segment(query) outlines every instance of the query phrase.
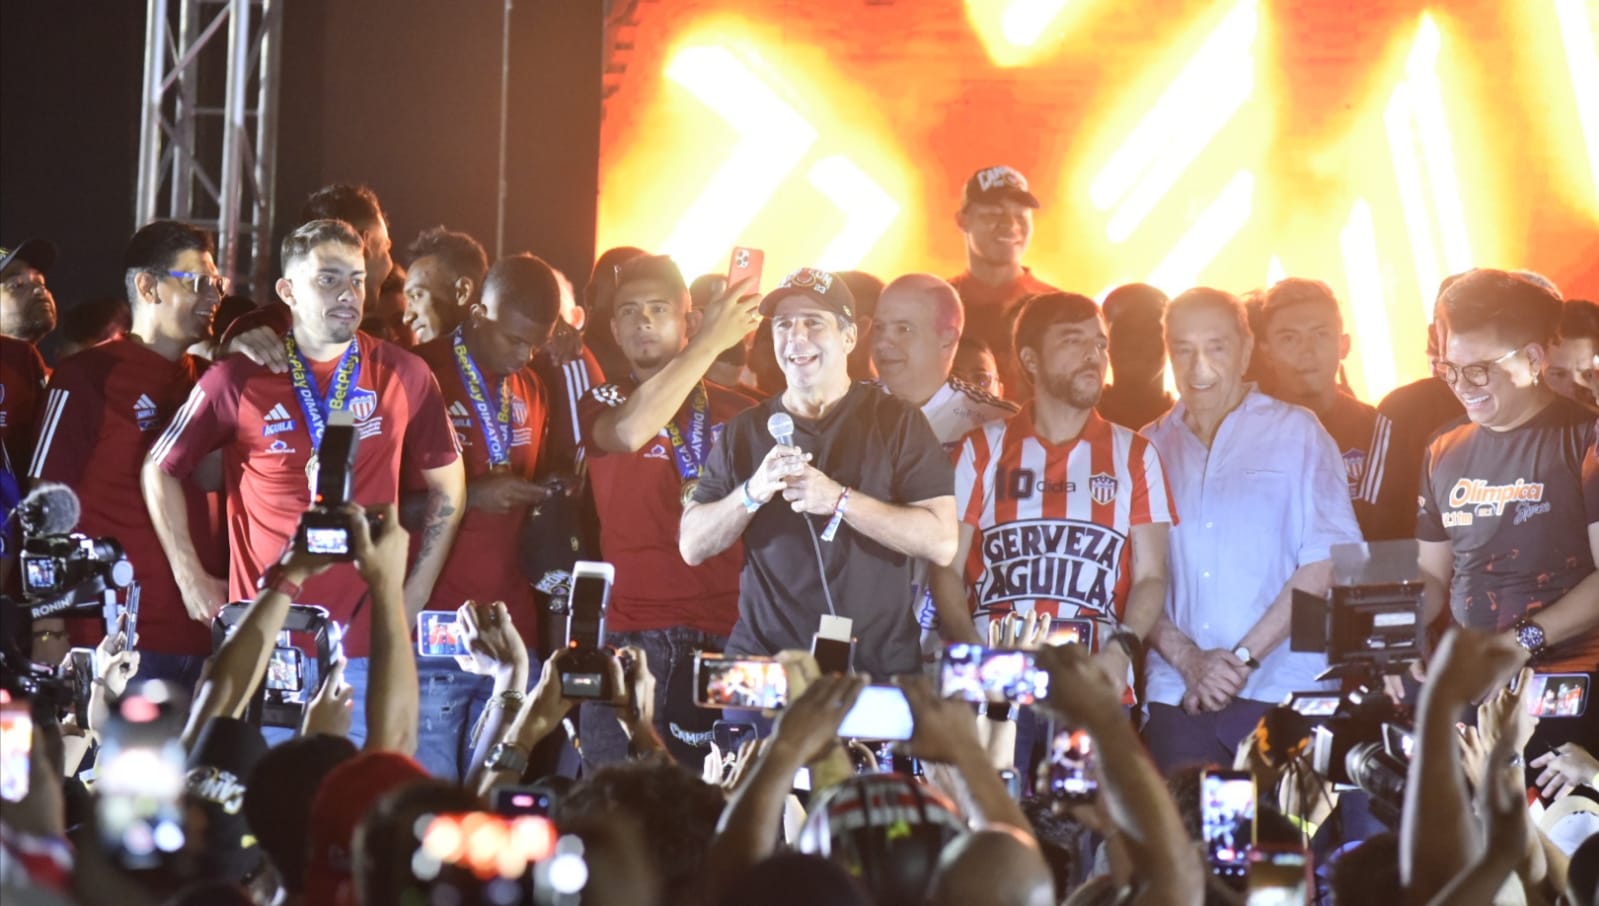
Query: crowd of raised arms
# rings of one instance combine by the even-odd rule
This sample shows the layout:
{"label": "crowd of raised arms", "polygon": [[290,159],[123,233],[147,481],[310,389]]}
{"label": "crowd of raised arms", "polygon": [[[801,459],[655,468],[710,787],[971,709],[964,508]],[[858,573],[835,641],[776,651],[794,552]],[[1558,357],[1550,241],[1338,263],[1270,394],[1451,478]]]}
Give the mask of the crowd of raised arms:
{"label": "crowd of raised arms", "polygon": [[605,250],[582,288],[530,252],[490,260],[479,240],[441,225],[421,230],[401,252],[372,189],[338,183],[309,195],[283,241],[275,281],[234,296],[207,232],[173,220],[144,224],[127,243],[120,296],[57,309],[47,278],[84,263],[42,238],[0,248],[0,514],[6,514],[0,572],[0,885],[5,903],[516,904],[1583,904],[1599,897],[1599,707],[1588,702],[1599,668],[1599,307],[1510,262],[1449,276],[1438,289],[1425,350],[1430,376],[1365,402],[1349,388],[1344,303],[1312,274],[1257,288],[1119,286],[1101,301],[1047,284],[1023,264],[1039,204],[1019,171],[997,165],[974,173],[952,207],[967,250],[963,273],[764,272],[760,249],[732,248],[727,272],[685,276],[670,257],[631,247]]}

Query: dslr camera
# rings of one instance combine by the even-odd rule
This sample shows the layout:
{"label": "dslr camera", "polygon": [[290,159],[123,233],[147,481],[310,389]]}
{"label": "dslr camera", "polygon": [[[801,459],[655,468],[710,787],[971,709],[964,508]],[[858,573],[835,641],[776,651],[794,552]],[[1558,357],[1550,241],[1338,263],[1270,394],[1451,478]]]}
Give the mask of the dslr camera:
{"label": "dslr camera", "polygon": [[[318,448],[312,473],[312,506],[302,515],[295,537],[296,549],[302,553],[325,556],[341,561],[354,560],[354,551],[350,536],[350,517],[342,509],[351,499],[359,439],[351,414],[342,410],[331,413]],[[368,513],[367,519],[371,535],[376,538],[382,527],[381,517]]]}

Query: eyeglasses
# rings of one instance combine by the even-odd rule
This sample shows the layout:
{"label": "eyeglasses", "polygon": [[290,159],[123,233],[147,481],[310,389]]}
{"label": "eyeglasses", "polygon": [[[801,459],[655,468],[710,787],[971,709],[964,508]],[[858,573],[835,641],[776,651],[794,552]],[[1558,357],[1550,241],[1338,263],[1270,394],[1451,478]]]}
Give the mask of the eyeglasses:
{"label": "eyeglasses", "polygon": [[1491,368],[1506,361],[1521,351],[1521,346],[1508,351],[1496,359],[1459,366],[1440,359],[1434,366],[1434,375],[1449,385],[1454,386],[1463,378],[1468,387],[1486,387]]}
{"label": "eyeglasses", "polygon": [[182,271],[167,270],[165,274],[178,280],[191,289],[194,293],[199,294],[208,289],[213,289],[218,296],[226,295],[231,285],[231,279],[220,275]]}

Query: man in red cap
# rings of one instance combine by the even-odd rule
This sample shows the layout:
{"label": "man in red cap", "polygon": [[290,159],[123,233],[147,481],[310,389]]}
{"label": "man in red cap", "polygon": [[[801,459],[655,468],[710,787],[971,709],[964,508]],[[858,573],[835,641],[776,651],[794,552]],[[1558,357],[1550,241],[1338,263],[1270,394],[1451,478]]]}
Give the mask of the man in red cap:
{"label": "man in red cap", "polygon": [[351,849],[357,825],[384,795],[403,786],[430,778],[428,772],[408,756],[393,751],[366,751],[340,764],[328,773],[315,794],[310,813],[309,860],[306,873],[305,902],[309,906],[341,906],[355,902],[352,874]]}

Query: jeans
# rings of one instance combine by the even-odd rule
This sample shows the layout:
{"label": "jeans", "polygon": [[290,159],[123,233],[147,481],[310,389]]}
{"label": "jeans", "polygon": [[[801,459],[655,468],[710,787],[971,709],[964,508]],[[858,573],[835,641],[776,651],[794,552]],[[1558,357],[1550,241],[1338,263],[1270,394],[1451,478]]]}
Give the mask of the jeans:
{"label": "jeans", "polygon": [[139,653],[140,666],[132,681],[161,680],[181,686],[192,697],[208,657],[203,655],[179,655],[143,651]]}
{"label": "jeans", "polygon": [[[349,658],[344,669],[344,681],[352,687],[352,708],[350,728],[346,737],[358,748],[362,747],[367,735],[366,718],[365,714],[369,672],[369,658]],[[269,746],[276,746],[298,735],[299,727],[290,728],[262,726],[261,730],[263,737]],[[307,703],[315,696],[320,680],[315,659],[307,658],[305,684]]]}
{"label": "jeans", "polygon": [[471,732],[492,694],[494,683],[493,677],[474,674],[461,669],[452,659],[442,658],[418,659],[418,675],[420,691],[420,717],[415,758],[433,777],[452,782],[461,782],[470,769]]}
{"label": "jeans", "polygon": [[[633,646],[643,650],[655,682],[655,726],[669,751],[678,762],[696,773],[702,769],[704,756],[709,752],[711,724],[719,717],[716,711],[697,707],[694,703],[694,657],[699,650],[721,652],[728,638],[685,627],[672,627],[666,629],[608,633],[606,642],[616,647]],[[581,739],[585,771],[591,771],[605,764],[623,761],[628,758],[628,740],[617,720],[614,707],[586,702],[581,709]]]}
{"label": "jeans", "polygon": [[1233,762],[1238,744],[1253,731],[1262,715],[1274,705],[1270,703],[1237,698],[1220,711],[1190,715],[1179,707],[1153,702],[1148,705],[1148,719],[1143,729],[1143,738],[1161,773],[1168,774],[1176,767],[1197,764],[1218,764],[1229,767]]}

